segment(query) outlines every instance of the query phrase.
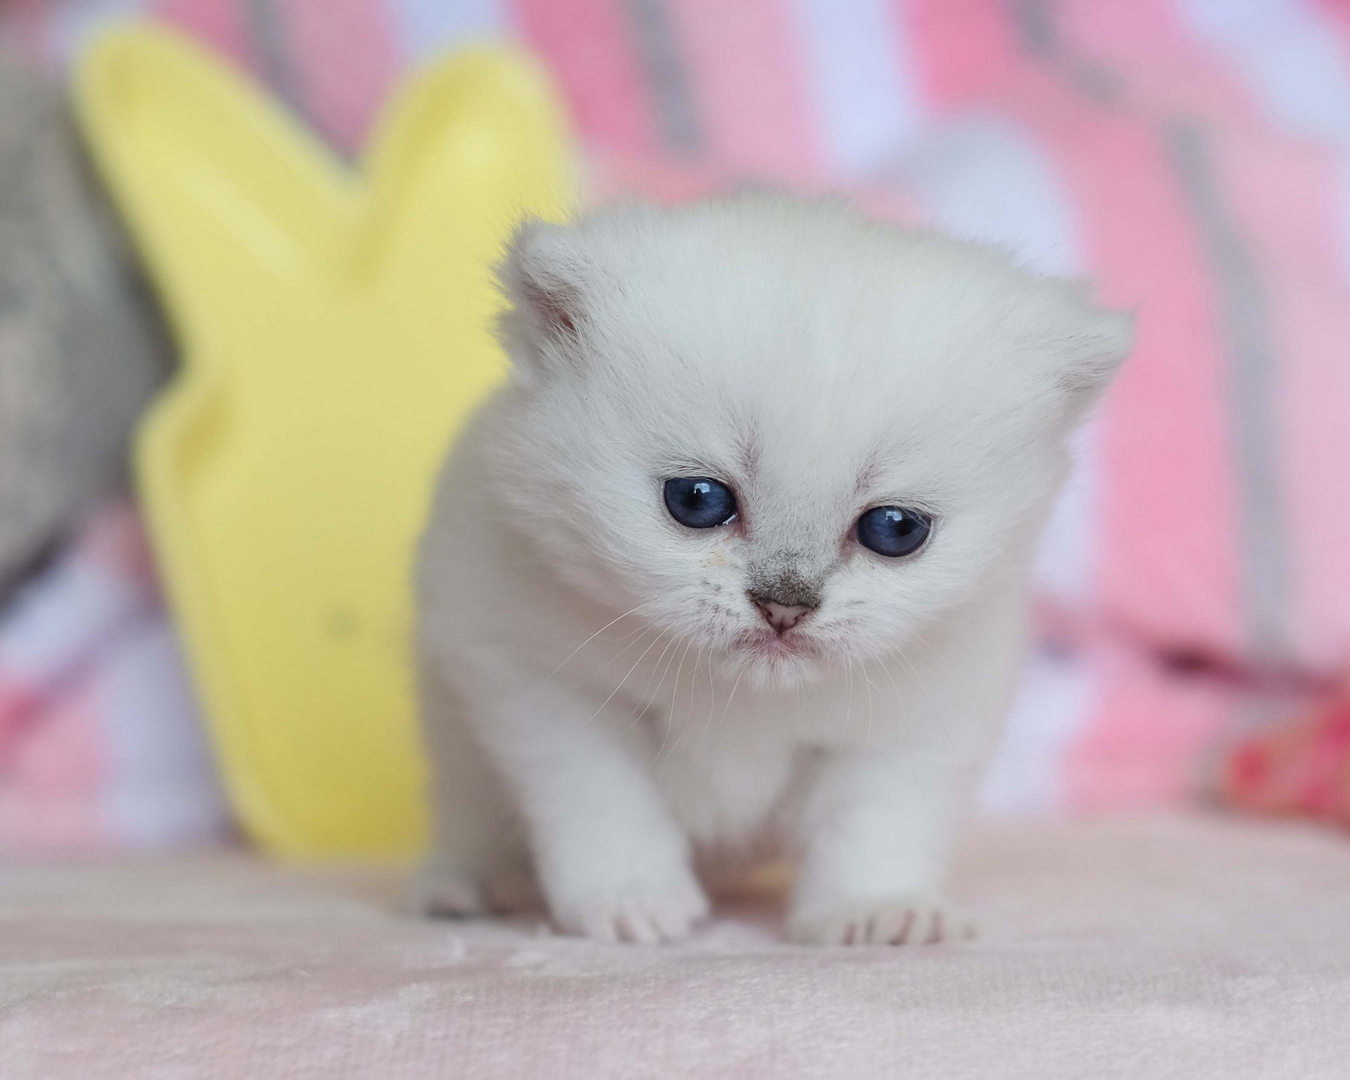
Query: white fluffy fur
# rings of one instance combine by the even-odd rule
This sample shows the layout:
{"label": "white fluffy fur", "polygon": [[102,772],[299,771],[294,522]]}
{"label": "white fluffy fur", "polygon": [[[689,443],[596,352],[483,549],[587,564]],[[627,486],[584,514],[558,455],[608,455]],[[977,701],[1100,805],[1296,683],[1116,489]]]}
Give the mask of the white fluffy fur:
{"label": "white fluffy fur", "polygon": [[[944,873],[971,789],[1007,704],[1021,662],[1025,581],[1035,539],[1066,469],[1065,440],[1128,349],[1128,319],[1093,307],[1076,284],[1039,279],[987,249],[867,221],[844,204],[754,195],[665,210],[634,206],[595,211],[568,228],[532,224],[519,233],[501,275],[512,306],[502,325],[516,375],[474,418],[448,461],[420,559],[420,643],[425,724],[435,771],[439,856],[428,878],[427,906],[460,913],[516,902],[536,879],[559,926],[600,938],[651,941],[679,938],[707,911],[702,872],[782,850],[798,862],[788,930],[799,941],[852,944],[934,940],[961,932],[942,895]],[[889,503],[925,509],[938,522],[929,544],[914,557],[890,561],[858,546],[850,531],[864,509]],[[729,527],[694,532],[673,522],[661,499],[665,478],[712,475],[736,489],[742,516]],[[785,573],[821,588],[824,603],[792,631],[800,648],[785,656],[747,595],[748,582]]]}

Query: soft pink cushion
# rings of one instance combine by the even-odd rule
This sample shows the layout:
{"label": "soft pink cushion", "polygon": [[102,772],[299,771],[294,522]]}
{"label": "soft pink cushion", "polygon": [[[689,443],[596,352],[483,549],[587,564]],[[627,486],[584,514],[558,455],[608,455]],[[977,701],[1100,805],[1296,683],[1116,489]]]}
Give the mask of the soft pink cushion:
{"label": "soft pink cushion", "polygon": [[536,923],[429,923],[398,914],[402,883],[384,875],[284,871],[234,856],[155,863],[10,867],[0,878],[0,1075],[13,1080],[287,1077],[342,1078],[676,1078],[995,1077],[1180,1080],[1345,1077],[1350,1059],[1350,850],[1336,837],[1299,829],[1177,818],[1108,824],[1007,827],[977,833],[964,859],[960,889],[985,927],[982,940],[960,946],[816,950],[783,944],[765,903],[744,902],[681,947],[604,946],[552,935]]}

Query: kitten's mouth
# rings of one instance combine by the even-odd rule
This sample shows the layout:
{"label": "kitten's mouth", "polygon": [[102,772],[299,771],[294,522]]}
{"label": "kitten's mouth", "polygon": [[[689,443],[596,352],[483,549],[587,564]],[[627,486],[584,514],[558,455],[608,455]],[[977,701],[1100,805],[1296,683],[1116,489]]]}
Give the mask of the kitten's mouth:
{"label": "kitten's mouth", "polygon": [[786,634],[780,634],[767,630],[748,634],[742,639],[744,647],[757,658],[768,662],[805,659],[819,655],[819,649],[808,639],[797,632],[790,631]]}

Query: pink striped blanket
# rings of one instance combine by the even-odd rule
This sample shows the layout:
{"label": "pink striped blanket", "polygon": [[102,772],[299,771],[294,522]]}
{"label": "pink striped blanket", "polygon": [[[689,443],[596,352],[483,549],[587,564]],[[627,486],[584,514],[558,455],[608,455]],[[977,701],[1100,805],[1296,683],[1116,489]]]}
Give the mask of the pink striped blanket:
{"label": "pink striped blanket", "polygon": [[177,644],[160,602],[149,557],[136,515],[128,504],[114,504],[98,510],[54,564],[25,586],[0,617],[0,850],[24,852],[120,845],[150,848],[200,841],[221,835],[226,818]]}
{"label": "pink striped blanket", "polygon": [[[6,29],[59,62],[106,18],[136,10],[170,21],[248,67],[342,152],[353,153],[401,67],[469,39],[508,37],[528,43],[552,69],[579,125],[596,193],[635,190],[670,198],[749,180],[853,191],[876,210],[1005,244],[1036,268],[1095,276],[1106,300],[1138,309],[1138,351],[1079,448],[1078,471],[1050,529],[1040,573],[1044,639],[985,793],[992,808],[1116,808],[1176,801],[1210,790],[1231,747],[1328,694],[1350,666],[1350,164],[1350,4],[1342,0],[623,0],[120,0],[64,4],[18,0]],[[59,591],[63,564],[30,595]],[[13,776],[0,764],[0,790],[13,802]],[[87,668],[94,679],[129,640]],[[11,618],[15,641],[29,631]]]}

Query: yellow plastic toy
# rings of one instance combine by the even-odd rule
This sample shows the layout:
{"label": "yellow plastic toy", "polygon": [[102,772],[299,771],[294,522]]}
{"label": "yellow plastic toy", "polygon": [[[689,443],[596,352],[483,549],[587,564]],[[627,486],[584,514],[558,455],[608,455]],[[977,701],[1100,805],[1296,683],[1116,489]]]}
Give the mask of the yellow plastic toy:
{"label": "yellow plastic toy", "polygon": [[489,271],[512,227],[525,212],[557,220],[569,210],[574,192],[566,124],[546,80],[532,63],[511,51],[470,51],[426,71],[398,94],[359,176],[353,176],[254,88],[203,50],[161,29],[133,26],[97,40],[78,69],[76,95],[82,127],[172,319],[183,353],[182,373],[142,426],[137,451],[138,478],[149,522],[233,801],[250,833],[271,851],[293,857],[415,856],[427,840],[422,761],[411,689],[411,565],[437,465],[458,425],[504,369],[489,327],[498,302]]}

